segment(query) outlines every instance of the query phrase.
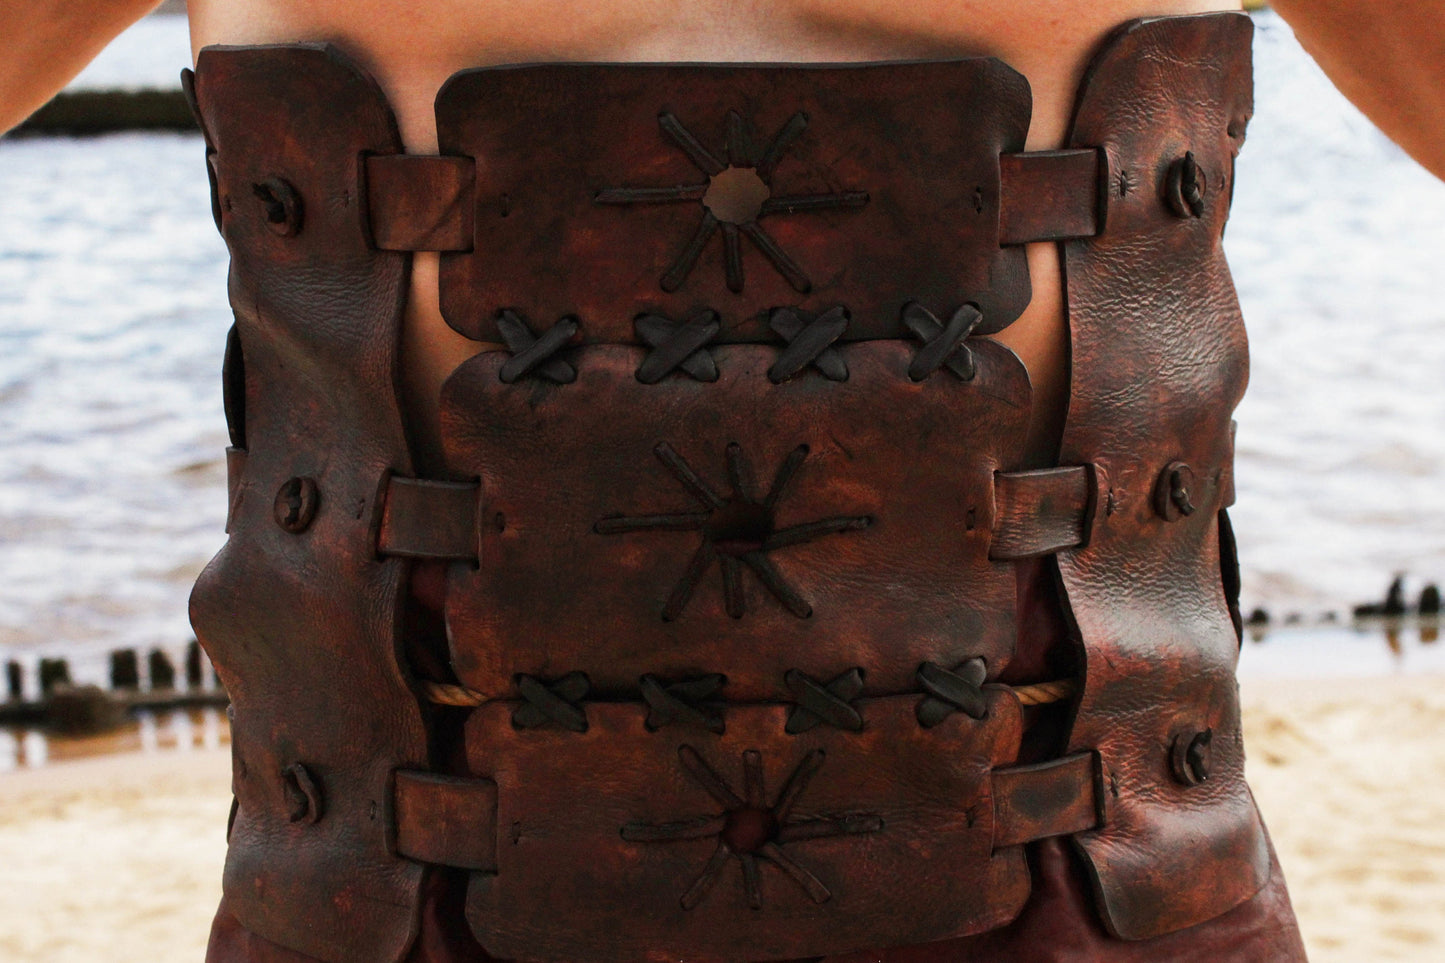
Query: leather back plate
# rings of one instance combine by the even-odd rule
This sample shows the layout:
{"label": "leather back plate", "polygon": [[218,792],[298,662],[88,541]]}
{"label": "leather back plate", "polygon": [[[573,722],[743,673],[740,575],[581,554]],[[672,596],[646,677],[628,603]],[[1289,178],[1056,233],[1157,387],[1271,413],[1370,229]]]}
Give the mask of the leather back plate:
{"label": "leather back plate", "polygon": [[[472,875],[466,912],[478,939],[494,957],[546,961],[720,961],[784,959],[884,946],[920,944],[988,929],[1014,918],[1028,894],[1028,872],[1021,845],[995,850],[990,770],[1011,761],[1022,733],[1018,701],[1004,689],[988,687],[988,718],[976,721],[959,712],[926,731],[914,719],[915,696],[863,701],[866,730],[856,734],[823,727],[798,735],[785,735],[786,706],[730,707],[724,735],[668,726],[650,732],[638,705],[591,705],[587,733],[513,729],[504,703],[479,708],[467,724],[467,756],[475,771],[498,785],[497,873]],[[763,823],[774,841],[752,849]]]}
{"label": "leather back plate", "polygon": [[841,346],[850,377],[837,383],[812,371],[775,386],[765,374],[778,352],[763,345],[728,345],[712,351],[721,378],[704,384],[677,373],[652,386],[633,376],[644,352],[624,346],[587,347],[574,353],[578,380],[562,386],[528,379],[507,386],[498,379],[506,354],[479,355],[454,373],[443,392],[443,424],[450,471],[482,480],[480,568],[452,567],[447,615],[454,668],[465,685],[493,697],[511,697],[516,673],[553,677],[580,670],[601,693],[635,693],[640,677],[723,673],[727,700],[787,700],[783,675],[794,668],[822,681],[859,666],[869,695],[916,691],[915,672],[925,659],[949,667],[982,656],[994,678],[1011,656],[1015,641],[1013,566],[988,560],[994,472],[1016,464],[1028,416],[1029,387],[1023,368],[1009,350],[987,339],[972,339],[978,375],[966,383],[945,368],[916,383],[906,373],[916,346],[892,340]]}
{"label": "leather back plate", "polygon": [[[999,153],[1022,150],[1031,110],[1028,85],[1020,75],[995,59],[852,66],[566,64],[487,68],[463,72],[447,83],[436,100],[441,153],[476,157],[475,250],[442,255],[441,310],[452,327],[475,340],[499,341],[494,316],[507,307],[545,326],[565,315],[577,316],[583,341],[630,342],[634,314],[648,310],[679,317],[705,306],[722,315],[722,340],[769,340],[765,312],[774,307],[847,305],[855,320],[849,338],[896,337],[902,304],[915,299],[939,314],[972,300],[985,312],[980,334],[999,330],[1019,315],[1031,297],[1022,247],[999,247]],[[726,283],[727,226],[704,228],[710,171],[728,166],[759,171],[778,210],[762,210],[753,227],[739,230],[740,283]],[[680,189],[681,197],[645,193]]]}

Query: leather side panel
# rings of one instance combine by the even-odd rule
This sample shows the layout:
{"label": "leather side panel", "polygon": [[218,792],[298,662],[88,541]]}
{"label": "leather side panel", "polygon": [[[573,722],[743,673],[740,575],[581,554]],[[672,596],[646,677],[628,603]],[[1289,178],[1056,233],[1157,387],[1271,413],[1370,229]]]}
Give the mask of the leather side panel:
{"label": "leather side panel", "polygon": [[245,355],[244,400],[248,454],[238,489],[230,540],[201,576],[191,599],[192,624],[234,701],[234,789],[238,802],[224,877],[227,906],[248,931],[323,960],[380,963],[401,958],[415,935],[421,867],[389,855],[385,831],[392,769],[426,764],[422,715],[397,666],[398,606],[406,562],[376,560],[372,530],[379,488],[387,472],[411,473],[395,392],[398,329],[410,256],[370,250],[361,213],[361,153],[399,151],[401,143],[377,85],[329,48],[318,47],[209,48],[201,54],[196,83],[201,115],[214,148],[223,232],[231,252],[230,294]]}
{"label": "leather side panel", "polygon": [[1086,681],[1071,738],[1070,751],[1098,750],[1103,766],[1104,825],[1075,839],[1091,871],[1106,927],[1117,936],[1136,940],[1178,930],[1222,914],[1255,894],[1268,878],[1269,857],[1265,835],[1242,774],[1243,756],[1234,668],[1238,645],[1221,584],[1217,512],[1226,498],[1230,460],[1230,416],[1247,380],[1246,336],[1221,246],[1236,155],[1252,110],[1251,22],[1241,13],[1131,22],[1114,34],[1085,77],[1070,146],[1102,148],[1107,164],[1107,215],[1102,236],[1064,245],[1073,356],[1073,391],[1060,462],[1097,465],[1099,504],[1087,547],[1059,553],[1059,567],[1086,658]]}

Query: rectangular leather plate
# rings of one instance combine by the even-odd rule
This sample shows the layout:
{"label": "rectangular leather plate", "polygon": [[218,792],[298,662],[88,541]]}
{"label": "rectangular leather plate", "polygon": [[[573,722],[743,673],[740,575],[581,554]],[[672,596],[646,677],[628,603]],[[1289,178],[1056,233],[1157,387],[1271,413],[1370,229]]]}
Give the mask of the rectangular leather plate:
{"label": "rectangular leather plate", "polygon": [[672,726],[648,732],[643,706],[589,703],[587,732],[513,729],[508,703],[483,706],[467,721],[466,752],[475,773],[498,784],[497,873],[472,875],[466,913],[479,941],[496,958],[556,961],[701,961],[777,959],[928,942],[992,928],[1014,917],[1028,894],[1028,873],[1021,845],[995,850],[990,770],[1011,760],[1021,736],[1021,714],[1013,695],[989,686],[989,717],[979,722],[958,712],[930,730],[914,720],[915,696],[863,701],[860,708],[867,724],[862,734],[821,727],[797,736],[785,735],[786,706],[730,706],[723,736]]}
{"label": "rectangular leather plate", "polygon": [[848,670],[861,667],[870,696],[916,691],[915,671],[924,660],[948,667],[981,656],[995,678],[1015,644],[1015,585],[1012,565],[988,560],[995,471],[1015,463],[1029,417],[1027,376],[1011,351],[987,339],[972,339],[977,376],[967,383],[944,369],[917,383],[906,374],[916,346],[899,342],[860,342],[838,348],[850,370],[847,381],[833,382],[814,373],[774,386],[765,373],[778,352],[767,346],[731,345],[712,350],[720,379],[706,384],[677,374],[647,386],[633,376],[644,352],[621,346],[590,347],[573,353],[578,378],[572,384],[498,380],[505,353],[476,356],[455,373],[443,390],[443,428],[449,468],[459,477],[481,477],[484,508],[479,568],[452,567],[446,614],[454,667],[462,683],[491,697],[512,697],[517,673],[553,678],[576,670],[587,674],[595,691],[636,693],[640,676],[727,675],[723,698],[739,701],[790,699],[783,675],[794,668],[823,683]]}
{"label": "rectangular leather plate", "polygon": [[[440,153],[473,157],[477,165],[474,253],[442,255],[441,310],[452,327],[474,339],[499,342],[494,316],[507,307],[546,327],[564,315],[576,315],[585,341],[632,342],[632,317],[646,309],[679,316],[702,306],[721,313],[724,340],[771,339],[765,316],[771,307],[846,305],[856,319],[849,338],[897,337],[900,307],[913,299],[942,314],[974,301],[986,315],[980,334],[1000,330],[1027,306],[1031,292],[1022,248],[1000,248],[1000,153],[1022,150],[1031,110],[1027,82],[997,59],[814,67],[810,66],[558,64],[476,69],[455,76],[437,96]],[[730,166],[757,174],[728,175],[766,188],[767,203],[750,222],[706,228],[708,209],[727,215],[726,204],[704,204],[712,173]],[[727,284],[724,251],[735,239],[740,253],[739,276]]]}

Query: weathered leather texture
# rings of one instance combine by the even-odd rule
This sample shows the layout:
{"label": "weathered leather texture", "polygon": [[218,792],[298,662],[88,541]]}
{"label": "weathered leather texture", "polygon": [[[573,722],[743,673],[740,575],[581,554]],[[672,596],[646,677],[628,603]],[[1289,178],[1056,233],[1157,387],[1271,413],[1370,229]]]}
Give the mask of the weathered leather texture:
{"label": "weathered leather texture", "polygon": [[[1252,110],[1250,20],[1242,14],[1131,22],[1115,34],[1087,72],[1072,129],[1071,146],[1101,147],[1106,163],[1107,215],[1101,236],[1063,245],[1072,341],[1072,392],[1060,462],[1096,465],[1099,502],[1086,548],[1060,551],[1057,560],[1086,660],[1085,684],[1069,746],[1098,750],[1104,767],[1104,826],[1074,838],[1090,868],[1105,923],[1115,935],[1136,940],[1177,930],[1219,915],[1254,895],[1266,881],[1270,860],[1266,840],[1245,781],[1235,678],[1237,640],[1221,583],[1217,514],[1225,500],[1231,452],[1230,416],[1247,380],[1246,336],[1221,245],[1238,151]],[[1187,153],[1197,166],[1190,195]]]}
{"label": "weathered leather texture", "polygon": [[[215,949],[218,960],[264,942],[330,961],[398,961],[421,925],[423,868],[462,905],[475,940],[494,956],[542,961],[755,961],[936,943],[1003,926],[1029,899],[1026,842],[1071,833],[1112,936],[1142,940],[1225,914],[1265,884],[1270,853],[1241,772],[1232,626],[1218,539],[1232,481],[1229,416],[1245,383],[1245,339],[1219,243],[1249,104],[1249,20],[1219,15],[1130,23],[1108,42],[1084,82],[1069,150],[1024,154],[1028,86],[997,60],[834,67],[543,65],[462,72],[437,97],[442,158],[405,157],[387,103],[373,82],[329,47],[208,48],[192,86],[208,144],[238,323],[227,362],[231,539],[196,585],[192,621],[233,697],[237,812],[226,869],[224,917],[255,936]],[[1018,701],[999,684],[1019,635],[1014,561],[1056,553],[1086,676],[1063,756],[1017,767],[1025,731]],[[1073,395],[1058,469],[1019,471],[1031,392],[1018,358],[981,334],[1005,328],[1029,300],[1023,241],[1063,240],[1073,346]],[[397,398],[397,354],[411,250],[442,250],[441,308],[452,327],[489,345],[447,380],[440,409],[447,478],[414,479]],[[444,625],[454,676],[415,682],[473,709],[423,714],[400,655],[408,559],[447,562]]]}
{"label": "weathered leather texture", "polygon": [[[789,304],[814,313],[844,303],[852,314],[849,338],[896,338],[900,309],[912,299],[939,313],[973,301],[985,314],[978,334],[999,331],[1018,316],[1031,297],[1022,247],[1000,247],[1000,154],[1022,150],[1031,112],[1028,85],[1020,74],[995,59],[851,66],[563,64],[469,70],[452,77],[436,98],[440,153],[488,158],[477,170],[474,253],[442,256],[441,311],[453,328],[477,340],[498,342],[497,309],[509,308],[543,327],[566,315],[583,319],[581,338],[599,343],[633,341],[633,319],[644,311],[679,318],[705,307],[721,315],[720,341],[772,340],[767,309]],[[742,225],[719,221],[701,203],[712,175],[729,166],[756,171],[770,193],[756,219]],[[736,251],[736,277],[727,265]]]}
{"label": "weathered leather texture", "polygon": [[267,939],[331,962],[398,960],[415,936],[421,865],[391,855],[387,838],[392,771],[427,765],[423,716],[398,667],[398,628],[406,562],[376,557],[374,528],[379,492],[388,473],[412,473],[396,399],[398,331],[411,255],[374,251],[365,232],[358,158],[365,153],[397,153],[401,142],[376,84],[325,47],[206,49],[201,55],[194,87],[214,163],[222,231],[232,254],[230,290],[238,335],[228,369],[244,373],[244,455],[230,458],[238,469],[229,541],[203,573],[191,597],[192,624],[233,700],[234,789],[238,802],[224,874],[225,899],[243,926]]}
{"label": "weathered leather texture", "polygon": [[559,385],[535,379],[503,384],[504,353],[481,354],[459,368],[443,390],[443,431],[449,470],[458,477],[480,477],[485,505],[478,568],[451,568],[447,615],[453,667],[463,684],[491,698],[514,698],[517,675],[553,678],[582,671],[598,695],[635,697],[642,675],[674,680],[719,672],[728,679],[719,696],[729,701],[791,701],[790,670],[824,682],[859,667],[868,696],[918,691],[916,672],[923,661],[952,667],[980,657],[995,678],[1012,655],[1016,635],[1013,566],[989,560],[994,471],[1018,466],[1029,407],[1027,374],[1011,351],[981,338],[969,343],[977,374],[967,383],[945,370],[916,383],[907,374],[917,346],[899,341],[856,342],[837,349],[850,373],[841,383],[814,372],[775,386],[766,375],[778,352],[772,345],[728,345],[712,350],[719,380],[702,383],[680,373],[651,386],[634,377],[647,352],[627,346],[591,346],[572,353],[577,381]]}
{"label": "weathered leather texture", "polygon": [[774,960],[873,946],[923,943],[993,928],[1016,916],[1028,894],[1028,873],[1022,845],[995,847],[990,771],[1009,763],[1023,731],[1018,701],[1005,689],[989,686],[984,720],[957,713],[929,730],[915,720],[916,696],[865,700],[859,705],[869,724],[858,734],[823,726],[793,736],[784,732],[791,707],[779,705],[730,706],[720,735],[673,725],[648,732],[645,707],[627,703],[590,706],[587,733],[514,729],[508,703],[492,703],[474,713],[467,725],[467,757],[498,783],[497,872],[473,876],[466,908],[478,937],[494,957],[554,961]]}

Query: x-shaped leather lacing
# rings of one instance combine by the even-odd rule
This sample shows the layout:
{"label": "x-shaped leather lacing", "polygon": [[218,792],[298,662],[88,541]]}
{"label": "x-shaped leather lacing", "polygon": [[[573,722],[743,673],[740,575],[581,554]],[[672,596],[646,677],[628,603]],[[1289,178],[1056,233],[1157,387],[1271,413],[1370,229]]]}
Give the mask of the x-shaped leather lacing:
{"label": "x-shaped leather lacing", "polygon": [[517,685],[524,702],[515,709],[512,716],[512,724],[519,729],[531,729],[553,726],[579,733],[587,731],[588,723],[585,711],[579,704],[590,692],[590,681],[584,673],[574,671],[551,683],[545,683],[533,676],[518,675]]}
{"label": "x-shaped leather lacing", "polygon": [[570,384],[578,377],[575,368],[557,355],[578,332],[577,321],[565,316],[539,337],[521,317],[511,310],[502,310],[497,319],[497,327],[512,356],[500,369],[499,376],[502,383],[511,384],[529,375],[534,375],[559,384]]}
{"label": "x-shaped leather lacing", "polygon": [[723,715],[714,704],[708,704],[708,700],[717,695],[727,680],[722,674],[711,674],[672,683],[665,683],[651,674],[640,677],[641,695],[650,708],[645,725],[653,731],[668,725],[680,725],[703,729],[721,735],[725,729]]}
{"label": "x-shaped leather lacing", "polygon": [[720,331],[718,314],[707,308],[693,313],[685,322],[675,322],[661,315],[649,314],[636,318],[635,327],[638,337],[652,349],[636,371],[637,380],[645,384],[655,384],[678,368],[699,382],[713,382],[719,378],[717,366],[711,354],[705,347]]}
{"label": "x-shaped leather lacing", "polygon": [[917,680],[922,689],[929,694],[916,707],[916,718],[923,728],[932,728],[959,710],[974,719],[983,719],[987,713],[987,701],[982,689],[986,676],[986,664],[983,658],[972,658],[961,664],[951,672],[932,662],[924,662],[917,671]]}
{"label": "x-shaped leather lacing", "polygon": [[786,345],[768,371],[768,377],[775,384],[785,381],[811,365],[832,381],[846,381],[849,374],[843,355],[832,345],[845,333],[850,318],[845,307],[836,306],[808,320],[796,310],[789,308],[776,308],[770,314],[770,328],[785,340]]}
{"label": "x-shaped leather lacing", "polygon": [[798,704],[790,710],[785,726],[785,732],[792,734],[803,733],[825,723],[841,730],[857,732],[863,729],[862,715],[850,704],[861,694],[863,687],[863,671],[856,667],[837,676],[824,685],[799,670],[792,669],[785,672],[784,681]]}
{"label": "x-shaped leather lacing", "polygon": [[957,309],[945,325],[926,308],[915,302],[911,302],[903,308],[902,321],[909,331],[924,343],[909,366],[908,375],[913,381],[922,381],[943,366],[963,381],[971,381],[976,375],[975,361],[972,353],[964,342],[983,319],[982,313],[970,303]]}

